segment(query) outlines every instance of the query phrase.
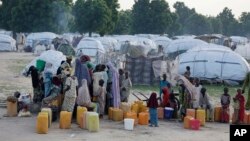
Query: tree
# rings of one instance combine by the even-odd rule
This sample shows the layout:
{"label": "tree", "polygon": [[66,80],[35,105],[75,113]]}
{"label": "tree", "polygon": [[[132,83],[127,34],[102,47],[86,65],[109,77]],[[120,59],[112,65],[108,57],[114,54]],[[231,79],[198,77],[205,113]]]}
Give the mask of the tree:
{"label": "tree", "polygon": [[0,7],[0,27],[5,29],[7,30],[11,30],[10,21],[11,23],[12,16],[11,12],[13,8],[17,6],[19,2],[18,0],[1,0],[2,4]]}
{"label": "tree", "polygon": [[118,8],[120,7],[118,1],[119,0],[104,0],[106,3],[108,7],[111,11],[111,19],[108,23],[106,29],[100,34],[105,34],[106,32],[108,33],[112,33],[113,29],[114,30],[116,23],[117,25],[118,17]]}
{"label": "tree", "polygon": [[101,0],[77,0],[73,8],[73,14],[75,17],[75,25],[77,30],[82,33],[87,32],[89,32],[89,36],[93,35],[92,34],[92,32],[99,32],[97,33],[104,32],[105,32],[109,29],[106,29],[107,25],[111,19],[111,12],[109,8],[107,6],[105,1]]}
{"label": "tree", "polygon": [[242,26],[242,35],[246,35],[249,36],[250,34],[250,12],[243,12],[240,17],[239,19]]}
{"label": "tree", "polygon": [[223,34],[222,33],[222,23],[220,19],[216,17],[208,17],[209,22],[210,21],[212,28],[212,32],[211,33]]}
{"label": "tree", "polygon": [[173,36],[180,31],[181,26],[178,22],[177,19],[178,21],[178,15],[175,13],[171,13],[171,15],[172,23],[168,29],[167,33],[171,36]]}
{"label": "tree", "polygon": [[212,29],[211,25],[207,18],[205,16],[198,14],[194,14],[190,16],[189,17],[186,21],[186,25],[184,29],[184,33],[190,34],[199,35],[207,33],[211,33]]}
{"label": "tree", "polygon": [[70,11],[70,7],[65,4],[64,0],[23,0],[18,2],[18,5],[12,8],[10,25],[12,30],[16,32],[42,32],[46,31],[60,33],[67,31],[68,27],[69,15]]}
{"label": "tree", "polygon": [[149,13],[150,9],[150,0],[137,0],[133,6],[132,11],[132,32],[135,33],[149,33],[150,25],[150,18],[151,18]]}
{"label": "tree", "polygon": [[175,12],[178,16],[177,22],[180,24],[180,28],[178,32],[176,33],[178,34],[182,34],[186,33],[184,31],[187,20],[191,15],[196,14],[196,13],[195,9],[191,9],[187,7],[184,3],[185,2],[177,2],[172,6],[175,8]]}
{"label": "tree", "polygon": [[167,2],[164,0],[151,0],[153,1],[147,0],[137,0],[133,6],[132,15],[132,29],[133,33],[145,33],[158,34],[162,34],[166,33],[168,29],[172,23],[171,13]]}
{"label": "tree", "polygon": [[168,3],[164,0],[152,0],[150,4],[150,13],[149,13],[151,18],[149,19],[151,20],[150,23],[149,33],[156,34],[162,34],[166,33],[168,29],[173,22],[171,16],[170,8],[169,7]]}
{"label": "tree", "polygon": [[216,17],[219,18],[221,20],[222,24],[222,33],[226,35],[231,35],[235,33],[237,29],[237,27],[236,27],[238,23],[236,19],[235,20],[233,13],[232,15],[232,10],[227,8],[226,6],[221,13],[218,13],[220,14]]}
{"label": "tree", "polygon": [[132,21],[131,16],[132,15],[131,10],[128,10],[124,11],[120,11],[118,15],[119,15],[118,17],[118,21],[113,32],[113,34],[130,34],[131,30]]}

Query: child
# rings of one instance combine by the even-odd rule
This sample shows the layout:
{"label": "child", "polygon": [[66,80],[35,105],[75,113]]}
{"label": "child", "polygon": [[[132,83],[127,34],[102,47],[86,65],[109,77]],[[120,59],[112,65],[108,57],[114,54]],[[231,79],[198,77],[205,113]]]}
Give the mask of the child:
{"label": "child", "polygon": [[99,81],[99,86],[98,90],[97,101],[99,105],[99,110],[100,118],[103,118],[105,108],[106,96],[106,90],[104,86],[104,81],[105,80],[101,79]]}
{"label": "child", "polygon": [[207,93],[206,92],[206,88],[201,88],[200,92],[199,101],[199,106],[207,111],[208,109],[208,113],[205,114],[208,116],[208,121],[212,121],[213,117],[212,119],[213,115],[213,109],[209,100],[209,97]]}
{"label": "child", "polygon": [[158,127],[158,121],[157,110],[158,104],[157,99],[157,95],[156,93],[152,93],[147,104],[148,108],[149,106],[150,120],[150,125],[148,126],[154,127],[152,126]]}
{"label": "child", "polygon": [[171,90],[171,86],[168,82],[167,87],[164,87],[162,90],[163,96],[162,100],[163,99],[162,103],[163,107],[169,107],[170,106],[169,101],[170,94]]}
{"label": "child", "polygon": [[173,93],[170,93],[169,97],[169,101],[170,107],[174,109],[173,116],[173,118],[177,118],[178,106],[179,106],[175,96]]}
{"label": "child", "polygon": [[224,89],[224,93],[221,97],[222,112],[221,122],[226,123],[230,122],[229,121],[229,111],[230,99],[230,95],[228,93],[228,89],[226,86]]}
{"label": "child", "polygon": [[233,98],[234,102],[234,107],[233,105],[234,109],[234,113],[235,121],[236,124],[241,123],[242,123],[244,119],[245,105],[244,107],[245,99],[243,95],[242,96],[242,91],[241,89],[237,89],[237,93],[235,97]]}

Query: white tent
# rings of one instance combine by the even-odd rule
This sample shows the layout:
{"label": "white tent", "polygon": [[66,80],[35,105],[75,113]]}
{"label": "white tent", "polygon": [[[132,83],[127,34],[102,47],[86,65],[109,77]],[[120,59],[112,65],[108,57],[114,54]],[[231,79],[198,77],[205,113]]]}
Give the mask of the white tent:
{"label": "white tent", "polygon": [[250,60],[250,43],[245,43],[247,44],[239,44],[237,45],[235,50],[233,50],[242,56],[242,57],[248,60]]}
{"label": "white tent", "polygon": [[245,59],[238,54],[230,50],[225,49],[221,48],[204,48],[196,49],[194,48],[179,56],[179,66],[178,73],[183,75],[186,69],[186,66],[190,66],[191,70],[191,77],[195,77],[207,79],[212,79],[229,80],[240,81],[244,80],[246,73],[250,71],[250,69],[249,65]]}
{"label": "white tent", "polygon": [[238,45],[241,44],[245,44],[249,41],[248,40],[246,37],[238,36],[232,36],[230,37],[232,41],[232,42]]}
{"label": "white tent", "polygon": [[26,73],[28,71],[29,67],[33,65],[34,66],[36,66],[36,62],[38,59],[42,60],[46,62],[49,62],[53,64],[53,74],[56,74],[56,72],[58,68],[61,65],[61,61],[66,60],[66,56],[61,52],[53,50],[49,50],[42,53],[42,54],[31,61],[25,68],[22,72],[22,73]]}
{"label": "white tent", "polygon": [[93,38],[83,38],[79,43],[77,46],[76,51],[77,56],[82,55],[80,54],[88,55],[92,60],[90,61],[94,60],[92,61],[96,63],[101,63],[105,57],[105,50],[103,46],[100,41],[97,40]]}
{"label": "white tent", "polygon": [[165,53],[167,57],[168,56],[172,58],[174,58],[180,54],[185,52],[190,49],[195,48],[193,47],[206,45],[209,44],[201,40],[195,39],[177,39],[179,40],[174,40],[171,42],[170,43],[167,47],[168,48],[164,48],[164,55]]}
{"label": "white tent", "polygon": [[167,48],[167,47],[170,43],[172,40],[169,38],[164,36],[160,36],[152,39],[156,44],[157,46],[161,45],[164,47],[162,48]]}
{"label": "white tent", "polygon": [[16,51],[16,41],[11,37],[7,35],[1,34],[0,35],[0,51]]}
{"label": "white tent", "polygon": [[41,32],[37,33],[32,33],[27,36],[25,44],[25,47],[30,46],[30,47],[34,47],[35,43],[37,43],[41,41],[46,42],[48,45],[51,44],[53,39],[57,37],[58,37],[58,35],[54,33],[48,32]]}
{"label": "white tent", "polygon": [[94,38],[100,41],[105,49],[105,51],[109,52],[113,52],[118,50],[120,48],[118,47],[119,45],[118,41],[114,38],[110,37],[96,37],[98,38]]}

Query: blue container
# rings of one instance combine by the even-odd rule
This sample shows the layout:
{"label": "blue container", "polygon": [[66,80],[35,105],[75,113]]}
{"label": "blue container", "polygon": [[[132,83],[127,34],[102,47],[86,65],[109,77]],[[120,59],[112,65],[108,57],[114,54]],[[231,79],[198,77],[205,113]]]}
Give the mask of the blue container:
{"label": "blue container", "polygon": [[174,109],[169,107],[165,107],[164,110],[164,118],[167,119],[171,119],[172,118]]}

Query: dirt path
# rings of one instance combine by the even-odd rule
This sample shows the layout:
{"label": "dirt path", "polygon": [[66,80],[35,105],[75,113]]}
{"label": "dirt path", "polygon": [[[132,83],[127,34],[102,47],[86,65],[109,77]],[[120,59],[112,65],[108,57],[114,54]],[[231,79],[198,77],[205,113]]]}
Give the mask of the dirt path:
{"label": "dirt path", "polygon": [[[100,121],[100,131],[96,133],[91,133],[86,130],[82,130],[74,123],[72,123],[72,128],[68,130],[63,130],[59,129],[59,125],[58,121],[52,124],[52,126],[49,130],[49,133],[45,135],[40,135],[36,133],[35,134],[36,118],[35,114],[31,117],[23,118],[18,117],[8,118],[2,116],[6,113],[6,108],[0,108],[0,126],[1,130],[0,135],[0,140],[7,141],[41,141],[51,139],[54,141],[122,141],[133,141],[137,140],[146,141],[206,141],[210,140],[213,141],[229,141],[229,124],[212,123],[208,123],[198,131],[187,130],[183,128],[183,122],[160,120],[159,123],[160,127],[136,126],[134,131],[128,131],[124,130],[123,122],[115,122],[104,119]],[[33,54],[21,53],[0,53],[0,98],[5,96],[11,94],[17,90],[22,91],[31,92],[32,89],[31,84],[31,79],[18,75],[22,67],[23,66],[34,58]],[[131,101],[135,97],[131,97]]]}

